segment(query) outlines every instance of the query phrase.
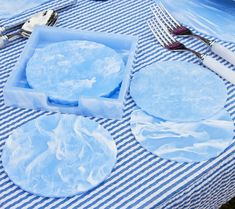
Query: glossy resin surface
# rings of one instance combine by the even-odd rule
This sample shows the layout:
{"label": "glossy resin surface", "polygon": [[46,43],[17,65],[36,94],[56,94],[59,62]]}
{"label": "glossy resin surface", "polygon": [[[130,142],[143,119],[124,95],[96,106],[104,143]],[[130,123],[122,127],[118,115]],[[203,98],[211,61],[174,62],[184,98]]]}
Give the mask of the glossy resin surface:
{"label": "glossy resin surface", "polygon": [[201,66],[184,62],[164,62],[160,63],[155,63],[143,69],[135,74],[131,84],[130,92],[136,103],[141,109],[134,111],[131,116],[131,130],[137,140],[144,148],[160,157],[180,162],[197,162],[207,160],[217,156],[232,142],[234,134],[234,125],[230,116],[224,107],[227,97],[227,90],[222,80],[216,75],[207,69]]}
{"label": "glossy resin surface", "polygon": [[217,156],[231,144],[234,134],[234,127],[233,122],[226,110],[223,109],[210,118],[196,122],[173,122],[152,116],[141,110],[134,111],[131,116],[131,129],[135,137],[140,144],[149,151],[163,158],[180,162],[197,162],[207,160]]}
{"label": "glossy resin surface", "polygon": [[14,130],[13,134],[8,138],[3,152],[2,159],[3,165],[7,173],[12,181],[26,191],[39,195],[49,197],[65,197],[79,194],[91,189],[99,184],[109,176],[116,161],[117,149],[114,141],[109,133],[97,123],[87,118],[80,116],[55,114],[57,115],[43,116],[24,125]]}
{"label": "glossy resin surface", "polygon": [[119,86],[122,80],[124,72],[124,63],[121,56],[114,50],[102,44],[90,41],[78,40],[67,41],[49,44],[41,48],[36,49],[33,55],[27,64],[26,71],[26,77],[30,87],[38,91],[47,95],[50,99],[59,104],[68,103],[72,104],[77,102],[80,96],[91,96],[96,97],[103,96],[107,96]]}
{"label": "glossy resin surface", "polygon": [[75,30],[71,30],[63,28],[49,27],[36,27],[29,39],[13,71],[4,88],[4,100],[6,105],[34,109],[96,117],[114,119],[121,119],[123,114],[123,103],[129,88],[131,70],[132,70],[135,51],[137,46],[137,37],[126,35],[91,31]]}
{"label": "glossy resin surface", "polygon": [[157,117],[160,117],[172,121],[186,122],[187,121],[197,121],[208,118],[216,113],[224,107],[227,97],[227,90],[223,80],[209,70],[199,65],[185,62],[172,61],[170,62],[158,62],[148,66],[135,74],[131,83],[130,92],[137,105],[146,112]]}

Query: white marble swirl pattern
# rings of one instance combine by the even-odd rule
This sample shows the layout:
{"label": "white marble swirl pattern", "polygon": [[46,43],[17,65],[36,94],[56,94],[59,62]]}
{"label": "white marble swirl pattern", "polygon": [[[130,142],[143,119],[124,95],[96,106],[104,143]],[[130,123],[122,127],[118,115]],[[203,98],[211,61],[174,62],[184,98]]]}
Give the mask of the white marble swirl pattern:
{"label": "white marble swirl pattern", "polygon": [[16,129],[13,133],[7,140],[3,151],[2,160],[5,170],[13,182],[24,190],[41,196],[52,197],[65,197],[79,194],[91,189],[99,184],[109,176],[116,161],[117,149],[114,141],[111,136],[102,126],[91,120],[80,116],[56,114],[57,115],[43,116],[24,125]]}
{"label": "white marble swirl pattern", "polygon": [[144,68],[135,74],[132,80],[130,88],[130,93],[138,106],[149,114],[166,119],[170,121],[187,122],[193,122],[202,120],[212,116],[224,107],[227,97],[227,90],[222,79],[220,79],[217,75],[200,65],[186,62],[174,61],[170,61],[166,62],[156,62]]}
{"label": "white marble swirl pattern", "polygon": [[0,6],[1,4],[0,11],[0,19],[2,19],[9,18],[21,13],[22,12],[28,9],[32,8],[50,0],[0,0]]}
{"label": "white marble swirl pattern", "polygon": [[210,118],[196,122],[173,122],[152,116],[139,109],[133,112],[131,116],[131,130],[138,142],[149,151],[156,155],[166,159],[181,162],[194,162],[203,161],[218,156],[232,141],[234,134],[234,124],[226,110],[222,109],[219,113]]}
{"label": "white marble swirl pattern", "polygon": [[91,97],[108,96],[113,90],[117,88],[123,79],[124,67],[124,62],[121,56],[113,49],[102,44],[91,41],[79,40],[73,40],[71,41],[65,41],[48,44],[41,48],[37,48],[27,64],[26,71],[26,77],[30,87],[50,97],[50,99],[59,104],[76,104],[80,96],[87,96]]}

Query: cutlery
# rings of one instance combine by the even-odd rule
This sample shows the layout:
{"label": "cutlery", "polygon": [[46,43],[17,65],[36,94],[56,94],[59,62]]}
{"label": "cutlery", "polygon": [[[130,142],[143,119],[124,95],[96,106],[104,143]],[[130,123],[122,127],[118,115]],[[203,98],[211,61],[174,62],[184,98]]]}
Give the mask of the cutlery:
{"label": "cutlery", "polygon": [[[29,17],[26,19],[22,19],[14,24],[10,26],[0,26],[0,35],[2,35],[6,34],[7,31],[10,30],[16,29],[23,26],[23,25],[27,19],[31,18]],[[52,9],[58,13],[59,11],[68,7],[69,7],[77,2],[77,0],[68,0],[68,1],[62,4],[57,4],[54,6],[52,5],[53,8]],[[39,12],[33,15],[32,16],[32,17],[36,15],[41,12]]]}
{"label": "cutlery", "polygon": [[213,52],[219,55],[228,61],[232,64],[235,65],[235,52],[232,51],[228,49],[222,45],[214,41],[212,41],[194,33],[188,28],[179,23],[167,10],[161,3],[158,5],[155,4],[151,6],[151,9],[154,15],[158,17],[165,25],[171,34],[178,36],[190,36],[195,37],[202,41],[210,47]]}
{"label": "cutlery", "polygon": [[14,33],[7,35],[0,36],[0,48],[4,48],[10,41],[14,40],[19,37],[29,38],[32,32],[34,27],[37,25],[42,25],[53,26],[56,22],[58,18],[58,13],[53,10],[48,10],[41,12],[33,16],[23,24],[21,29],[18,31]]}
{"label": "cutlery", "polygon": [[156,15],[156,19],[152,19],[146,23],[148,24],[148,25],[155,37],[161,45],[162,46],[167,49],[173,51],[187,51],[192,53],[198,57],[201,60],[202,64],[222,77],[233,84],[235,84],[235,72],[234,72],[226,67],[226,66],[222,64],[212,57],[207,55],[202,54],[198,52],[186,47],[185,45],[178,41],[170,34],[168,30],[158,17]]}

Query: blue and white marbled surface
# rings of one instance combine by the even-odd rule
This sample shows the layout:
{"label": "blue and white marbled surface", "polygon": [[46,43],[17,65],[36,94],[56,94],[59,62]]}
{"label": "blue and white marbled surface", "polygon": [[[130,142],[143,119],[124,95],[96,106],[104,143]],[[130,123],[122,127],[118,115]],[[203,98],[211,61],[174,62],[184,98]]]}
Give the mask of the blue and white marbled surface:
{"label": "blue and white marbled surface", "polygon": [[122,58],[116,51],[102,44],[90,41],[76,40],[74,41],[67,41],[49,44],[41,48],[37,48],[29,61],[28,61],[26,69],[26,75],[29,86],[38,91],[46,94],[53,101],[60,104],[75,104],[78,100],[79,96],[91,96],[95,97],[104,96],[108,96],[114,89],[118,87],[122,80],[125,66]]}
{"label": "blue and white marbled surface", "polygon": [[141,145],[149,151],[163,158],[180,162],[195,162],[207,160],[217,156],[229,146],[233,139],[234,133],[234,124],[226,110],[223,109],[210,118],[196,122],[180,122],[182,123],[173,122],[152,116],[139,109],[134,111],[131,116],[131,130],[137,140]]}
{"label": "blue and white marbled surface", "polygon": [[166,120],[183,122],[190,121],[200,121],[201,119],[205,119],[215,114],[224,107],[227,97],[227,90],[222,79],[207,69],[199,65],[185,62],[172,61],[168,62],[157,62],[148,66],[135,74],[130,87],[130,93],[138,106],[148,113],[154,116],[166,119]]}
{"label": "blue and white marbled surface", "polygon": [[2,19],[9,18],[21,13],[22,12],[28,9],[32,8],[41,4],[50,0],[0,0],[0,19]]}
{"label": "blue and white marbled surface", "polygon": [[[161,1],[167,8],[172,15],[179,21],[194,28],[199,31],[205,34],[212,36],[217,37],[223,40],[235,42],[235,29],[234,25],[235,19],[235,0],[189,0],[191,1],[185,0],[181,0],[177,1],[173,0],[161,0]],[[155,0],[159,2],[160,0]]]}
{"label": "blue and white marbled surface", "polygon": [[49,197],[63,197],[70,196],[84,192],[96,186],[106,179],[110,174],[116,160],[117,151],[115,143],[110,134],[102,127],[92,120],[79,116],[55,114],[57,115],[43,116],[24,125],[16,129],[13,133],[7,140],[3,152],[2,159],[3,165],[11,180],[23,189],[29,192],[39,195]]}

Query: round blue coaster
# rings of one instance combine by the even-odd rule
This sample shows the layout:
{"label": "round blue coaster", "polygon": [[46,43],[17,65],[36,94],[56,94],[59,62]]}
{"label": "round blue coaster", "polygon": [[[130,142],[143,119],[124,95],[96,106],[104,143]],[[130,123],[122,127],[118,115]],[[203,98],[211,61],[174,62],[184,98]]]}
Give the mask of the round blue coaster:
{"label": "round blue coaster", "polygon": [[132,132],[138,142],[146,149],[154,154],[163,158],[179,162],[195,162],[204,161],[217,156],[227,148],[232,143],[234,134],[234,125],[228,112],[224,109],[222,109],[212,117],[208,119],[197,122],[183,122],[179,123],[165,120],[161,118],[154,117],[139,109],[133,112],[132,112],[130,124]]}
{"label": "round blue coaster", "polygon": [[111,136],[102,126],[91,120],[80,116],[55,114],[57,115],[43,116],[24,125],[16,129],[13,133],[7,140],[3,151],[2,160],[3,165],[9,177],[13,182],[24,190],[37,195],[48,197],[67,197],[82,193],[95,187],[107,178],[110,174],[116,161],[117,149],[114,141]]}
{"label": "round blue coaster", "polygon": [[170,62],[158,62],[148,66],[135,74],[131,83],[130,92],[137,105],[143,110],[152,115],[158,117],[171,121],[185,122],[198,121],[208,118],[215,114],[224,107],[227,97],[227,90],[222,79],[207,69],[199,65],[183,62],[172,61]]}
{"label": "round blue coaster", "polygon": [[30,87],[42,93],[45,93],[51,100],[60,104],[69,103],[73,104],[77,102],[80,96],[92,96],[90,97],[106,96],[119,86],[122,80],[124,69],[124,63],[121,56],[114,50],[102,44],[95,42],[74,40],[76,41],[67,41],[50,44],[42,48],[37,48],[29,61],[26,68],[26,76]]}

